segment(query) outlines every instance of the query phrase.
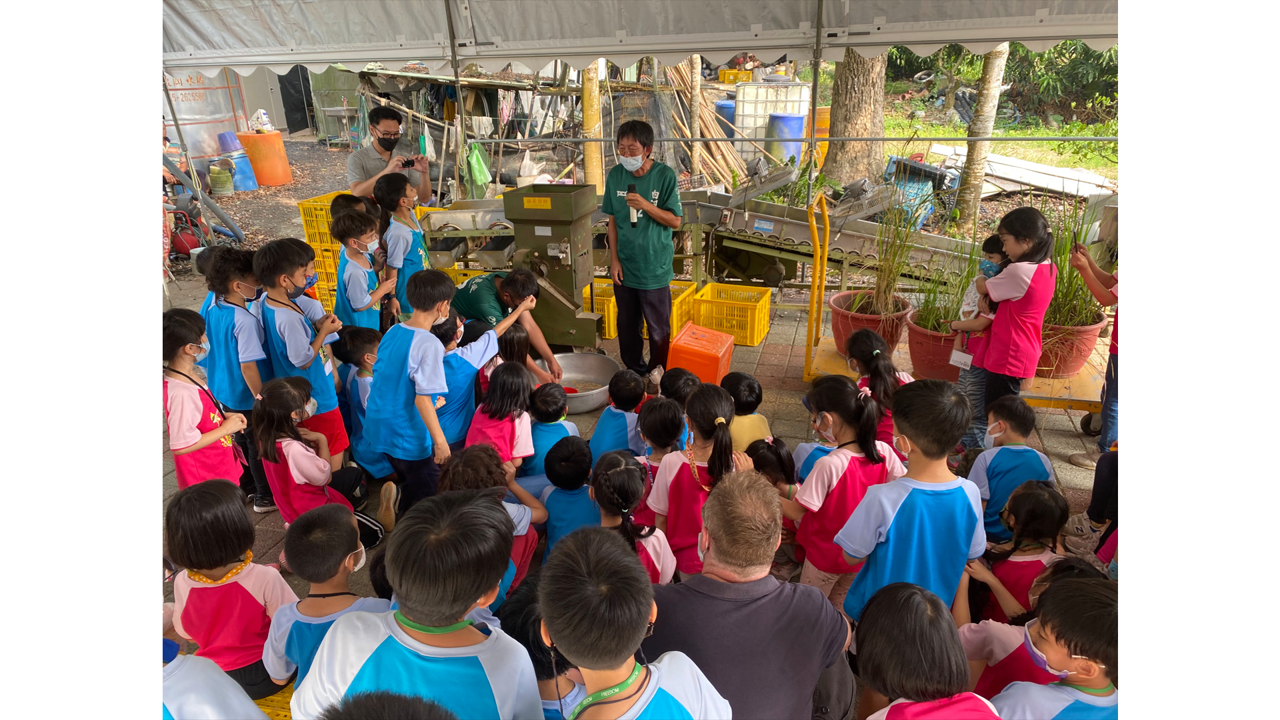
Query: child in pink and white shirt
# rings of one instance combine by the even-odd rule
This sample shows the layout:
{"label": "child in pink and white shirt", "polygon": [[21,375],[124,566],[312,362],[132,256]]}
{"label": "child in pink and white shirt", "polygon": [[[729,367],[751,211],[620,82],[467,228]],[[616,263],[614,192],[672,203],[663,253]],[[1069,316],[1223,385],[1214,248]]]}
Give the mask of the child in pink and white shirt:
{"label": "child in pink and white shirt", "polygon": [[606,452],[597,462],[592,473],[589,489],[590,497],[599,505],[601,526],[616,529],[635,551],[653,584],[669,584],[676,573],[676,561],[664,532],[656,527],[636,523],[633,512],[640,506],[645,488],[645,472],[640,460],[625,450]]}
{"label": "child in pink and white shirt", "polygon": [[185,309],[172,309],[164,313],[163,328],[163,344],[165,362],[162,394],[170,449],[173,456],[178,487],[184,489],[196,483],[212,479],[239,481],[243,471],[244,456],[233,441],[233,435],[246,427],[246,418],[236,412],[224,415],[196,367],[196,362],[207,355],[209,346],[205,331],[205,323],[198,313]]}
{"label": "child in pink and white shirt", "polygon": [[879,408],[880,418],[876,432],[876,440],[890,446],[900,461],[906,462],[906,456],[893,445],[892,397],[898,388],[915,380],[911,375],[897,370],[892,361],[892,349],[880,335],[868,329],[862,329],[850,335],[846,341],[846,355],[860,376],[856,386],[870,390],[872,398]]}
{"label": "child in pink and white shirt", "polygon": [[528,412],[530,397],[535,385],[534,376],[522,365],[512,362],[505,362],[494,370],[483,401],[474,414],[465,442],[467,446],[479,443],[488,443],[496,449],[510,480],[514,478],[523,458],[534,456],[535,451],[531,431],[531,420]]}

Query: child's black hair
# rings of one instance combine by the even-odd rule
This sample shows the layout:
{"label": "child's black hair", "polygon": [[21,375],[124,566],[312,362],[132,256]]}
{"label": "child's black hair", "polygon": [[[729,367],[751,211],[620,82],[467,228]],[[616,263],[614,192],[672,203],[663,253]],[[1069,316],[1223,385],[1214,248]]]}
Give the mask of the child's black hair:
{"label": "child's black hair", "polygon": [[993,234],[984,240],[981,249],[984,254],[998,254],[1004,256],[1007,261],[1007,256],[1003,248],[1003,242],[998,234]]}
{"label": "child's black hair", "polygon": [[455,309],[451,307],[447,320],[431,327],[430,331],[441,343],[446,349],[454,342],[458,335],[458,329],[460,320],[460,316]]}
{"label": "child's black hair", "polygon": [[237,486],[226,480],[217,479],[201,482],[180,491],[170,499],[165,512],[165,539],[168,557],[179,567],[196,570],[211,570],[241,560],[252,547],[255,539],[254,526],[244,505],[244,495]]}
{"label": "child's black hair", "polygon": [[254,437],[260,457],[266,462],[283,462],[284,458],[276,454],[276,441],[284,439],[303,441],[292,413],[304,410],[311,396],[311,384],[306,378],[299,376],[290,376],[271,380],[261,386],[260,398],[255,402],[252,414]]}
{"label": "child's black hair", "polygon": [[368,561],[368,569],[370,585],[377,597],[390,601],[393,596],[393,590],[387,577],[386,568],[386,550],[385,545],[371,552]]}
{"label": "child's black hair", "polygon": [[346,246],[353,240],[358,239],[369,232],[376,231],[378,227],[378,219],[371,215],[357,210],[349,210],[333,217],[330,228],[330,234],[334,241]]}
{"label": "child's black hair", "polygon": [[733,400],[736,415],[743,416],[755,413],[763,398],[763,391],[759,382],[749,374],[741,372],[730,372],[720,381],[720,387],[728,391]]}
{"label": "child's black hair", "polygon": [[528,268],[518,268],[505,275],[501,280],[501,286],[502,292],[509,293],[513,308],[529,296],[538,297],[539,293],[539,287],[536,276]]}
{"label": "child's black hair", "polygon": [[899,432],[903,435],[929,459],[935,460],[945,457],[956,445],[967,429],[972,419],[972,410],[967,396],[950,383],[937,379],[922,379],[905,385],[898,389],[894,401],[893,418]]}
{"label": "child's black hair", "polygon": [[330,218],[336,218],[340,213],[353,210],[361,211],[367,213],[371,211],[376,211],[375,207],[371,207],[364,197],[359,197],[349,193],[340,193],[331,201],[330,208]]}
{"label": "child's black hair", "polygon": [[352,521],[352,511],[344,505],[335,503],[320,506],[304,512],[291,522],[285,533],[284,552],[288,560],[289,570],[310,583],[321,583],[332,579],[338,572],[345,559],[358,549],[360,541],[358,531]]}
{"label": "child's black hair", "polygon": [[[1065,498],[1050,481],[1027,480],[1012,491],[1002,511],[1013,519],[1012,542],[1008,550],[988,549],[984,554],[984,560],[991,566],[1008,559],[1023,546],[1038,543],[1048,549],[1059,553],[1058,538],[1069,517],[1069,507]],[[991,591],[987,584],[975,580],[970,582],[969,589],[970,607],[980,613],[986,606]]]}
{"label": "child's black hair", "polygon": [[383,690],[368,692],[362,692],[346,696],[339,702],[326,708],[316,720],[367,720],[374,717],[380,720],[459,720],[455,714],[440,704],[417,696],[404,695]]}
{"label": "child's black hair", "polygon": [[567,410],[567,395],[563,387],[556,383],[547,383],[536,388],[531,395],[529,412],[533,420],[542,423],[555,423],[562,419]]}
{"label": "child's black hair", "polygon": [[702,383],[696,374],[686,368],[672,368],[665,371],[659,383],[661,395],[677,402],[682,411],[689,397]]}
{"label": "child's black hair", "polygon": [[600,527],[581,527],[557,542],[541,572],[538,600],[548,634],[556,648],[580,668],[606,670],[620,667],[638,650],[649,626],[654,594],[649,576],[636,555],[613,531]]}
{"label": "child's black hair", "polygon": [[447,274],[438,270],[427,269],[413,273],[409,278],[406,284],[406,298],[413,309],[427,311],[431,311],[440,303],[453,300],[456,290],[454,284]]}
{"label": "child's black hair", "polygon": [[374,184],[373,197],[379,206],[380,216],[378,230],[380,236],[385,236],[391,222],[392,215],[396,212],[410,185],[407,175],[399,173],[389,173],[379,178]]}
{"label": "child's black hair", "polygon": [[458,622],[481,597],[498,586],[506,571],[513,543],[514,525],[508,513],[489,492],[456,491],[438,494],[417,503],[398,521],[388,540],[386,564],[387,576],[395,591],[401,612],[411,620],[430,626],[445,626]]}
{"label": "child's black hair", "polygon": [[869,390],[882,411],[894,411],[894,396],[899,388],[898,371],[891,359],[892,350],[881,336],[868,329],[862,329],[850,335],[846,341],[846,352],[848,357],[857,361],[866,372]]}
{"label": "child's black hair", "polygon": [[[1041,585],[1045,588],[1061,579],[1073,578],[1098,579],[1108,579],[1107,575],[1084,558],[1067,555],[1060,558],[1047,565],[1039,574],[1033,582],[1031,588]],[[1036,617],[1036,607],[1031,607],[1028,611],[1009,620],[1009,625],[1024,626]],[[1038,604],[1038,596],[1030,599],[1033,605]]]}
{"label": "child's black hair", "polygon": [[338,331],[338,341],[330,345],[333,355],[341,362],[345,364],[358,365],[362,362],[365,354],[372,354],[376,355],[382,336],[379,330],[351,325],[342,327]]}
{"label": "child's black hair", "polygon": [[592,456],[589,444],[586,440],[576,436],[566,436],[555,443],[548,451],[544,459],[544,467],[548,480],[556,487],[568,491],[577,490],[587,483],[592,471]]}
{"label": "child's black hair", "polygon": [[656,448],[672,448],[677,446],[681,439],[681,433],[684,427],[683,406],[671,399],[661,396],[649,398],[640,409],[637,419],[637,427],[644,439]]}
{"label": "child's black hair", "polygon": [[162,346],[165,364],[171,361],[189,344],[200,345],[206,330],[205,321],[198,312],[183,308],[173,308],[163,313]]}
{"label": "child's black hair", "polygon": [[290,244],[296,248],[300,253],[306,257],[307,263],[313,262],[316,257],[315,249],[303,240],[296,238],[282,238],[281,241]]}
{"label": "child's black hair", "polygon": [[508,487],[502,461],[496,449],[488,443],[480,443],[468,446],[456,453],[452,454],[442,467],[439,482],[439,491],[444,492],[454,490],[488,490]]}
{"label": "child's black hair", "polygon": [[526,367],[513,363],[504,362],[493,370],[490,376],[489,385],[479,409],[493,420],[503,420],[509,417],[517,417],[529,408],[530,396],[536,381],[533,375]]}
{"label": "child's black hair", "polygon": [[804,398],[804,405],[815,415],[828,413],[838,418],[854,431],[854,436],[860,450],[871,463],[878,464],[885,461],[876,444],[877,427],[882,417],[882,410],[872,394],[864,394],[851,382],[829,382],[820,384],[816,382]]}
{"label": "child's black hair", "polygon": [[215,246],[204,251],[201,255],[210,254],[211,258],[204,273],[207,288],[219,297],[223,297],[229,292],[232,282],[238,281],[249,283],[250,278],[257,279],[253,272],[255,255],[254,251],[222,246]]}
{"label": "child's black hair", "polygon": [[733,471],[732,442],[729,428],[734,416],[733,400],[727,391],[716,385],[704,383],[689,396],[685,411],[691,428],[702,438],[712,441],[712,449],[708,464],[709,481],[706,487],[713,488],[720,478]]}
{"label": "child's black hair", "polygon": [[948,606],[932,592],[915,584],[899,582],[887,585],[874,594],[863,610],[855,631],[859,674],[862,683],[892,701],[900,699],[916,702],[936,701],[964,692],[969,684],[970,672],[964,648]]}
{"label": "child's black hair", "polygon": [[1037,612],[1042,629],[1051,631],[1055,639],[1065,646],[1070,652],[1104,666],[1103,670],[1110,681],[1118,686],[1118,586],[1108,579],[1083,579],[1069,578],[1053,582],[1039,597]]}
{"label": "child's black hair", "polygon": [[645,382],[637,373],[629,369],[623,369],[618,371],[613,375],[608,384],[610,402],[619,410],[626,412],[631,412],[644,400],[645,392]]}
{"label": "child's black hair", "polygon": [[253,275],[265,288],[274,288],[279,286],[279,277],[290,276],[314,260],[314,253],[310,258],[294,243],[282,239],[267,243],[253,255]]}
{"label": "child's black hair", "polygon": [[986,407],[986,412],[997,420],[1005,422],[1014,432],[1023,437],[1027,437],[1034,431],[1036,420],[1035,412],[1027,402],[1017,395],[1008,395],[999,398]]}
{"label": "child's black hair", "polygon": [[212,260],[216,250],[221,247],[226,246],[215,246],[206,249],[196,255],[195,262],[195,268],[197,272],[202,275],[207,275]]}
{"label": "child's black hair", "polygon": [[542,617],[538,604],[539,575],[526,578],[507,598],[496,614],[503,631],[523,646],[529,655],[538,681],[551,680],[576,667],[556,649],[547,647],[541,636]]}
{"label": "child's black hair", "polygon": [[997,233],[1006,233],[1022,240],[1031,240],[1032,246],[1017,261],[1037,264],[1049,259],[1053,255],[1054,237],[1048,222],[1040,211],[1032,207],[1025,206],[1016,208],[1003,216],[997,229]]}
{"label": "child's black hair", "polygon": [[505,363],[511,363],[523,366],[527,365],[530,344],[527,330],[517,323],[510,326],[497,340],[498,353]]}
{"label": "child's black hair", "polygon": [[646,472],[637,459],[628,451],[618,450],[603,454],[597,462],[591,476],[591,484],[596,502],[602,511],[612,516],[621,517],[622,521],[617,530],[634,553],[638,540],[652,535],[655,528],[634,525],[632,516],[644,498]]}
{"label": "child's black hair", "polygon": [[745,451],[747,455],[753,462],[754,469],[764,475],[771,483],[776,484],[780,482],[790,484],[795,483],[796,469],[792,455],[785,441],[779,437],[774,437],[771,441],[766,439],[758,439],[749,444]]}

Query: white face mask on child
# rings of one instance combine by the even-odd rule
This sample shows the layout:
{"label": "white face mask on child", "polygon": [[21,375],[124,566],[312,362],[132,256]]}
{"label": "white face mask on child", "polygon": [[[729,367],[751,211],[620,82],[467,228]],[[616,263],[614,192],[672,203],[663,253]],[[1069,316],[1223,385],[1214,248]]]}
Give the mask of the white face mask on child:
{"label": "white face mask on child", "polygon": [[822,423],[821,418],[823,413],[819,413],[817,422],[812,422],[811,425],[821,438],[827,442],[835,442],[836,438],[833,431],[833,422],[829,425],[827,430],[820,429]]}
{"label": "white face mask on child", "polygon": [[993,424],[987,427],[984,439],[984,449],[992,449],[994,446],[994,439],[1003,435],[1004,431],[992,434],[991,429],[995,427],[999,423]]}
{"label": "white face mask on child", "polygon": [[359,553],[359,559],[353,568],[351,573],[357,572],[365,565],[366,559],[366,554],[364,546],[360,544],[356,552]]}
{"label": "white face mask on child", "polygon": [[314,398],[310,398],[304,408],[305,417],[301,418],[295,418],[294,420],[295,424],[304,421],[309,418],[314,416],[318,407],[318,403]]}

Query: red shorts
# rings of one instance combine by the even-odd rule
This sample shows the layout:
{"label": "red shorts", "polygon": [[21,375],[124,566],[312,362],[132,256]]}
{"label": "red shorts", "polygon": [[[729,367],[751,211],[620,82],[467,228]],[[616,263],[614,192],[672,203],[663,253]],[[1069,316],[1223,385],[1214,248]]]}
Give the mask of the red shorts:
{"label": "red shorts", "polygon": [[335,408],[333,410],[315,415],[299,423],[299,426],[324,435],[327,441],[330,455],[335,456],[344,451],[350,446],[349,440],[339,409]]}

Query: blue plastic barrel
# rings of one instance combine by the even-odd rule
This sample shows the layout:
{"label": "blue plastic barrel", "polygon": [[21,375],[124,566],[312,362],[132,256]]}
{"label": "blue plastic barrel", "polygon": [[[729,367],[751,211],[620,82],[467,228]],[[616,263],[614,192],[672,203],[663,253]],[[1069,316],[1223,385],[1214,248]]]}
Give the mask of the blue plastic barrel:
{"label": "blue plastic barrel", "polygon": [[240,150],[244,150],[234,131],[228,131],[217,134],[220,152],[224,154]]}
{"label": "blue plastic barrel", "polygon": [[[804,127],[806,116],[803,114],[771,113],[765,137],[778,139],[795,138],[804,138]],[[780,161],[785,163],[790,156],[796,157],[798,163],[802,154],[803,142],[785,142],[771,141],[764,145],[764,150]]]}
{"label": "blue plastic barrel", "polygon": [[715,103],[715,114],[723,120],[719,124],[720,129],[726,136],[731,138],[735,136],[734,126],[735,120],[735,100],[722,100]]}
{"label": "blue plastic barrel", "polygon": [[230,160],[234,163],[235,171],[233,177],[233,189],[237,192],[255,190],[259,187],[251,164],[247,155],[242,152],[224,153],[223,158]]}

